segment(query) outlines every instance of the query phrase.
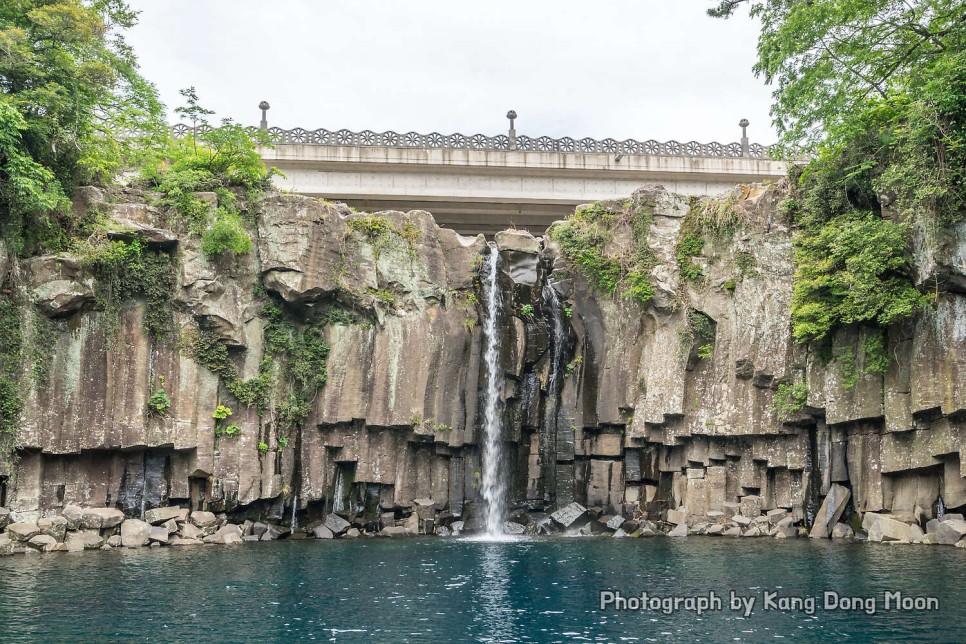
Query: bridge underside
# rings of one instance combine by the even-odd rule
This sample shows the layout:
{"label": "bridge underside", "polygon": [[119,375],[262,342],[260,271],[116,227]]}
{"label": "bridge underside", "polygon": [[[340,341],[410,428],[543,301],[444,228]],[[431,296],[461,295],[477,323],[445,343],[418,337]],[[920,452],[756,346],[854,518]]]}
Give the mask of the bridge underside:
{"label": "bridge underside", "polygon": [[740,183],[775,180],[786,174],[785,164],[763,159],[611,155],[607,154],[518,151],[383,148],[376,147],[281,144],[261,152],[264,160],[285,174],[275,180],[280,187],[300,194],[339,201],[367,212],[425,210],[433,214],[438,224],[468,235],[482,233],[488,236],[512,226],[540,236],[553,221],[565,218],[577,205],[598,200],[623,198],[644,185],[659,184],[672,191],[690,195],[713,195],[727,192]]}
{"label": "bridge underside", "polygon": [[452,200],[433,198],[420,198],[412,199],[347,197],[336,194],[328,195],[320,194],[315,196],[345,203],[361,211],[372,212],[391,210],[406,212],[413,210],[425,210],[431,213],[439,226],[453,229],[464,235],[483,234],[489,238],[497,232],[509,228],[524,229],[537,236],[542,235],[552,222],[566,218],[578,205],[587,201],[572,200],[551,202],[515,202]]}

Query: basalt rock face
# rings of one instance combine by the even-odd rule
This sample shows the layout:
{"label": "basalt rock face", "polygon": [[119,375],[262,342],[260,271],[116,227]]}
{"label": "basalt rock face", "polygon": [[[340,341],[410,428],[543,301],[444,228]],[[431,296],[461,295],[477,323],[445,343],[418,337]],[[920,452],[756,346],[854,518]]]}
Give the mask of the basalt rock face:
{"label": "basalt rock face", "polygon": [[[18,522],[61,513],[69,505],[115,507],[139,519],[146,510],[176,504],[254,519],[342,513],[386,527],[386,516],[416,516],[412,527],[429,532],[441,517],[472,517],[480,486],[483,371],[481,267],[485,253],[500,252],[502,407],[510,504],[548,513],[575,502],[609,514],[663,518],[672,509],[677,524],[784,509],[797,520],[812,517],[832,488],[850,490],[849,512],[883,512],[925,520],[935,517],[940,500],[947,510],[966,506],[966,481],[960,455],[966,433],[966,241],[960,229],[915,238],[916,281],[937,292],[936,305],[910,322],[887,330],[887,373],[865,370],[867,328],[845,327],[821,353],[794,343],[790,333],[793,229],[780,207],[782,187],[741,187],[732,198],[741,220],[734,234],[709,237],[693,261],[703,274],[696,280],[683,277],[676,248],[692,203],[656,187],[642,189],[625,202],[605,204],[612,213],[648,210],[649,281],[655,293],[649,303],[601,293],[554,242],[517,231],[499,233],[492,244],[438,228],[428,212],[357,214],[342,206],[295,195],[269,194],[260,202],[251,256],[208,259],[196,238],[170,231],[163,216],[134,191],[107,196],[86,188],[77,198],[98,203],[114,217],[118,238],[135,239],[174,258],[176,282],[171,301],[177,330],[161,342],[145,332],[146,303],[135,298],[123,303],[113,335],[96,300],[97,282],[76,256],[15,260],[0,252],[0,279],[21,303],[27,334],[36,326],[50,328],[48,378],[30,380],[18,428],[16,457],[3,463],[5,504]],[[317,318],[327,349],[324,380],[295,422],[286,415],[292,380],[272,351],[273,332],[266,304],[282,312],[295,328]],[[189,347],[200,333],[224,348],[240,381],[268,374],[270,398],[262,407],[240,403],[226,379]],[[807,383],[806,405],[778,417],[775,394],[783,385]],[[603,251],[618,257],[633,243],[629,226],[618,223]],[[147,405],[162,379],[170,409],[153,414]],[[218,405],[230,406],[237,433],[229,435],[213,413]]]}

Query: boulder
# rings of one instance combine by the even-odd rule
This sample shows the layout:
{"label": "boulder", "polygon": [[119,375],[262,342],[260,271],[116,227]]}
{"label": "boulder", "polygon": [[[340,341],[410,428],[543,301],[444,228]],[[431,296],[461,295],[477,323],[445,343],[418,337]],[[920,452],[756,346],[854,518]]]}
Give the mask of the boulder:
{"label": "boulder", "polygon": [[340,535],[350,528],[351,524],[341,517],[333,513],[326,516],[324,522],[324,526],[330,530],[335,535]]}
{"label": "boulder", "polygon": [[[880,542],[896,541],[909,543],[920,541],[924,536],[918,525],[910,524],[897,520],[891,516],[869,513],[865,516],[872,516],[867,529],[869,541]],[[867,526],[864,518],[863,527]]]}
{"label": "boulder", "polygon": [[776,525],[787,516],[788,512],[784,509],[773,509],[775,510],[768,511],[766,515],[769,523],[772,525]]}
{"label": "boulder", "polygon": [[126,519],[121,524],[121,531],[120,531],[122,546],[129,548],[134,548],[143,546],[149,544],[152,526],[147,522],[136,519]]}
{"label": "boulder", "polygon": [[210,512],[202,511],[196,511],[191,513],[189,518],[192,524],[202,529],[215,527],[218,521],[216,515]]}
{"label": "boulder", "polygon": [[349,528],[343,536],[343,538],[348,539],[356,539],[361,537],[361,532],[356,528]]}
{"label": "boulder", "polygon": [[43,533],[52,537],[58,542],[62,542],[66,539],[67,521],[63,516],[55,516],[53,517],[46,517],[38,520],[37,524]]}
{"label": "boulder", "polygon": [[242,532],[240,526],[232,524],[227,524],[220,528],[214,533],[208,536],[204,537],[203,542],[221,545],[229,545],[242,543]]}
{"label": "boulder", "polygon": [[203,543],[200,539],[175,537],[170,542],[170,546],[188,546],[203,545]]}
{"label": "boulder", "polygon": [[37,550],[47,552],[52,550],[58,543],[56,539],[46,534],[38,534],[33,537],[27,542],[29,546]]}
{"label": "boulder", "polygon": [[795,538],[798,536],[798,532],[797,528],[791,525],[787,525],[785,526],[776,526],[771,533],[775,538]]}
{"label": "boulder", "polygon": [[271,541],[279,539],[283,535],[283,531],[275,525],[271,524],[267,524],[266,529],[260,538],[260,541]]}
{"label": "boulder", "polygon": [[832,530],[841,517],[851,497],[851,490],[835,482],[831,487],[815,517],[809,537],[814,538],[828,538]]}
{"label": "boulder", "polygon": [[680,509],[678,510],[668,509],[666,518],[667,522],[672,524],[679,525],[687,522],[688,515],[686,510]]}
{"label": "boulder", "polygon": [[68,515],[66,507],[63,516],[68,520],[68,528],[73,523],[76,527],[74,529],[81,529],[98,530],[116,527],[124,521],[124,513],[118,509],[112,508],[81,508],[79,518],[75,511]]}
{"label": "boulder", "polygon": [[735,537],[739,537],[742,533],[741,528],[737,527],[733,527],[725,530],[722,536]]}
{"label": "boulder", "polygon": [[149,539],[151,542],[155,542],[163,544],[167,544],[169,541],[170,534],[167,528],[163,526],[153,526],[150,530],[149,535]]}
{"label": "boulder", "polygon": [[39,526],[35,523],[31,522],[18,522],[7,525],[7,533],[12,541],[23,542],[27,542],[35,536],[41,533]]}
{"label": "boulder", "polygon": [[762,501],[759,495],[749,495],[740,498],[740,515],[750,518],[756,518],[761,516],[762,506]]}
{"label": "boulder", "polygon": [[202,529],[189,522],[185,522],[180,529],[180,537],[184,539],[195,539],[199,540],[205,535]]}
{"label": "boulder", "polygon": [[587,508],[576,502],[573,502],[568,505],[558,510],[550,515],[552,520],[557,524],[564,529],[574,527],[589,520]]}
{"label": "boulder", "polygon": [[122,547],[122,541],[120,535],[112,535],[107,538],[105,545],[109,545],[113,548]]}
{"label": "boulder", "polygon": [[523,535],[526,529],[524,525],[517,523],[508,521],[504,522],[502,527],[505,534],[515,536],[519,535]]}
{"label": "boulder", "polygon": [[724,525],[715,523],[715,524],[709,525],[705,533],[705,534],[713,536],[718,536],[722,535],[725,531]]}
{"label": "boulder", "polygon": [[954,545],[963,537],[959,532],[945,522],[937,519],[928,520],[926,527],[927,537],[929,538],[928,543],[942,545]]}
{"label": "boulder", "polygon": [[177,506],[168,506],[145,511],[144,516],[145,521],[153,525],[158,525],[166,522],[170,520],[175,520],[180,519],[183,509]]}
{"label": "boulder", "polygon": [[161,525],[171,534],[177,533],[179,528],[177,522],[173,519],[171,519]]}
{"label": "boulder", "polygon": [[419,525],[419,518],[416,512],[413,512],[407,517],[403,521],[403,527],[410,531],[413,534],[420,534]]}
{"label": "boulder", "polygon": [[740,515],[735,515],[730,519],[733,523],[743,527],[746,527],[752,523],[752,519],[748,517]]}
{"label": "boulder", "polygon": [[327,527],[323,524],[318,524],[312,531],[314,537],[320,539],[333,539],[334,535],[332,531]]}
{"label": "boulder", "polygon": [[688,527],[686,523],[680,523],[666,535],[669,537],[687,537],[689,533]]}
{"label": "boulder", "polygon": [[69,533],[68,534],[65,542],[70,552],[100,549],[105,543],[103,538],[97,531],[87,530]]}

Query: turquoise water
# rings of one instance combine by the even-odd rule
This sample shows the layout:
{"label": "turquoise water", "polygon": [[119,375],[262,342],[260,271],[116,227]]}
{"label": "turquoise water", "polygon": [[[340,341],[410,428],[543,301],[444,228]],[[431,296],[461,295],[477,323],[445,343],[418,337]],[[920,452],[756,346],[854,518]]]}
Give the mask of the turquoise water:
{"label": "turquoise water", "polygon": [[[966,550],[952,548],[823,542],[694,538],[686,539],[564,539],[498,543],[448,539],[273,542],[231,547],[168,548],[4,557],[0,562],[0,642],[131,642],[468,641],[760,642],[765,641],[962,641],[966,624]],[[599,591],[619,589],[624,595],[705,595],[712,590],[725,598],[723,609],[702,614],[599,610]],[[883,611],[884,591],[938,597],[940,608],[932,611]],[[764,592],[817,597],[817,608],[811,616],[802,609],[782,611],[763,607]],[[876,599],[876,612],[823,610],[822,592]],[[729,609],[728,592],[757,599],[750,616]]]}

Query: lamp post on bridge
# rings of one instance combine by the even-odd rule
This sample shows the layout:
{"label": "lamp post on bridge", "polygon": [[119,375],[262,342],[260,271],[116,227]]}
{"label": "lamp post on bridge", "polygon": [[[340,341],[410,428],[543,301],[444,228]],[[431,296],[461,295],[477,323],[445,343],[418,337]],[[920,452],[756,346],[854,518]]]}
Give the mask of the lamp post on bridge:
{"label": "lamp post on bridge", "polygon": [[270,104],[266,101],[262,100],[259,104],[259,108],[262,113],[260,125],[260,130],[268,130],[267,117],[267,112],[270,108]]}
{"label": "lamp post on bridge", "polygon": [[510,124],[508,136],[509,140],[509,150],[517,150],[516,141],[516,133],[515,129],[514,122],[517,117],[517,113],[512,109],[506,113],[506,117],[510,120]]}
{"label": "lamp post on bridge", "polygon": [[747,136],[747,128],[750,124],[749,120],[744,118],[740,120],[739,125],[742,129],[741,147],[742,151],[742,156],[747,157],[749,156],[749,140]]}

